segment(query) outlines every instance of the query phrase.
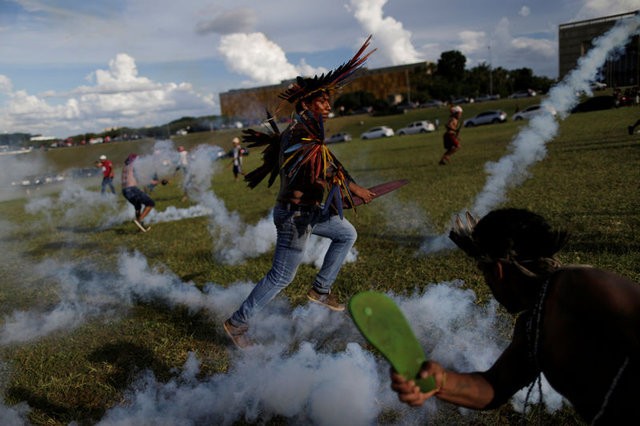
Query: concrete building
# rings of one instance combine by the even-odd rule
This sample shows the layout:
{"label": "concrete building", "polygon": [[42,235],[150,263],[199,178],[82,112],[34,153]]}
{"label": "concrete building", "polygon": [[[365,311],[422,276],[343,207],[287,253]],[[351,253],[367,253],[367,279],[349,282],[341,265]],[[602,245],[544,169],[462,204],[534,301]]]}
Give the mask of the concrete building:
{"label": "concrete building", "polygon": [[[615,25],[619,20],[632,18],[636,15],[637,11],[627,13],[580,21],[563,24],[559,25],[559,78],[562,79],[568,73],[575,68],[580,57],[586,54],[593,45],[593,40],[605,33]],[[639,50],[639,38],[636,34],[620,54],[610,58],[606,62],[601,71],[601,81],[605,83],[610,87],[629,86],[638,85],[640,81]]]}
{"label": "concrete building", "polygon": [[[409,84],[414,73],[428,73],[430,69],[426,61],[412,64],[374,69],[362,69],[358,77],[354,79],[351,83],[344,87],[342,92],[337,95],[361,91],[370,92],[378,99],[386,99],[392,104],[400,103],[411,100]],[[220,106],[222,116],[247,121],[262,120],[265,116],[265,108],[274,114],[279,103],[278,94],[284,91],[295,80],[287,80],[279,84],[245,89],[234,89],[220,94]],[[281,105],[282,109],[278,113],[278,117],[288,116],[292,110],[292,106],[286,103]]]}

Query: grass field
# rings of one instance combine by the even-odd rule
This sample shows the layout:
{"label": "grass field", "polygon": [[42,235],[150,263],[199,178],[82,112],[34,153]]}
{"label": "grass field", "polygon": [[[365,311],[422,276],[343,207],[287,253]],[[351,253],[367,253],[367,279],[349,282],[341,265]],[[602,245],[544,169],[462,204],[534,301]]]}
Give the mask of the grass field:
{"label": "grass field", "polygon": [[[383,361],[374,357],[348,321],[308,307],[305,296],[317,268],[302,264],[295,280],[272,305],[256,327],[270,344],[263,352],[242,354],[231,348],[220,324],[270,267],[272,249],[235,263],[223,262],[216,250],[233,248],[235,236],[215,228],[216,221],[206,216],[157,223],[144,235],[128,220],[104,226],[105,216],[115,215],[127,205],[119,194],[107,204],[93,202],[86,197],[63,202],[54,190],[1,202],[0,231],[4,258],[0,288],[2,384],[5,405],[0,414],[36,425],[97,424],[142,424],[176,424],[179,417],[186,424],[304,424],[329,422],[315,411],[325,401],[333,401],[329,407],[347,424],[357,411],[372,424],[417,424],[421,419],[434,424],[519,424],[521,416],[508,406],[488,413],[461,413],[441,403],[411,412],[392,399]],[[327,133],[349,131],[355,140],[331,147],[358,182],[366,186],[401,177],[411,181],[402,189],[346,214],[359,232],[356,260],[344,265],[334,288],[344,301],[357,292],[369,289],[390,292],[399,297],[429,351],[442,337],[427,333],[421,324],[443,322],[448,312],[440,312],[436,319],[421,303],[441,283],[457,283],[453,291],[473,290],[470,315],[458,317],[457,333],[476,329],[474,315],[496,313],[496,322],[479,335],[497,332],[491,344],[504,345],[512,319],[491,303],[492,299],[473,263],[455,249],[426,254],[419,250],[428,237],[446,233],[454,214],[470,208],[486,180],[485,165],[508,154],[510,141],[528,123],[519,121],[461,130],[462,148],[447,167],[436,165],[443,150],[440,133],[361,141],[358,134],[374,125],[385,124],[397,129],[419,118],[446,122],[447,110],[425,109],[387,117],[351,116],[329,120]],[[547,217],[554,225],[570,230],[572,237],[560,257],[564,263],[585,263],[614,271],[640,282],[640,195],[638,189],[640,146],[638,135],[628,136],[626,129],[640,114],[636,107],[571,115],[561,122],[559,133],[548,143],[546,156],[532,165],[524,182],[509,190],[502,206],[529,208]],[[211,190],[234,221],[253,226],[269,216],[276,190],[263,184],[253,191],[235,181],[224,159],[211,180]],[[108,155],[118,167],[129,152],[150,153],[152,140],[60,149],[35,154],[52,170],[91,166],[100,153]],[[154,191],[158,212],[191,207],[193,203],[183,201],[178,178]],[[229,150],[235,131],[176,136],[174,143],[191,149],[201,144],[217,145]],[[485,109],[502,108],[510,115],[538,99],[500,101],[465,106],[464,118]],[[541,414],[544,423],[580,424],[569,408]],[[314,385],[345,362],[354,363],[330,383],[330,390]],[[258,165],[261,156],[254,149],[244,162],[246,171]],[[445,347],[454,352],[470,350],[464,341]],[[279,405],[269,397],[282,392],[286,402]],[[284,337],[268,333],[276,329],[290,332]],[[90,193],[99,191],[99,178],[95,178]],[[289,385],[298,392],[286,394]],[[339,410],[350,406],[348,415]],[[464,359],[474,359],[473,350]],[[215,411],[226,410],[227,418]]]}

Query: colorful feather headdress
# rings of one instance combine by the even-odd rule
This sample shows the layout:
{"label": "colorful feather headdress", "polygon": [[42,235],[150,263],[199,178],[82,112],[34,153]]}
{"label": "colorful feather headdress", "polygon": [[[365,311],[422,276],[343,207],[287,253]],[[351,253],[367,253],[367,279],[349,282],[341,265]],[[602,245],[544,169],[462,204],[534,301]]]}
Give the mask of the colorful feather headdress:
{"label": "colorful feather headdress", "polygon": [[[272,130],[266,133],[249,130],[244,131],[243,140],[251,147],[267,146],[263,151],[263,165],[245,176],[245,180],[251,188],[255,187],[265,178],[269,176],[268,186],[272,185],[279,172],[283,171],[289,178],[294,178],[303,168],[307,170],[314,181],[320,178],[328,181],[331,186],[325,205],[325,209],[334,208],[342,218],[343,214],[343,200],[353,206],[353,200],[347,184],[352,180],[348,173],[324,143],[324,127],[322,117],[315,117],[308,110],[295,112],[293,117],[296,125],[304,131],[305,136],[297,143],[287,148],[284,153],[286,158],[282,165],[278,164],[281,136],[273,116],[267,112],[267,120]],[[357,71],[361,68],[376,48],[365,54],[371,40],[370,35],[353,57],[347,62],[326,74],[311,78],[297,77],[296,82],[279,95],[280,100],[295,103],[321,92],[331,94],[350,82]],[[329,169],[333,170],[330,174]]]}
{"label": "colorful feather headdress", "polygon": [[332,93],[338,90],[350,82],[355,72],[362,68],[369,57],[376,49],[374,49],[365,54],[365,51],[369,46],[372,36],[370,35],[365,41],[361,47],[351,59],[334,70],[322,75],[311,78],[297,77],[295,82],[278,96],[283,100],[287,101],[290,103],[295,103],[318,92],[327,92]]}

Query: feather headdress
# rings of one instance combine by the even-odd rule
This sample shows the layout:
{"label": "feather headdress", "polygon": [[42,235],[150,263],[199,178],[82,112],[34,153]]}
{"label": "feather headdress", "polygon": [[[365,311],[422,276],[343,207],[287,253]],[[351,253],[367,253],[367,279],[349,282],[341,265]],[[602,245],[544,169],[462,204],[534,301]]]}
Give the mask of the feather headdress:
{"label": "feather headdress", "polygon": [[267,133],[256,131],[252,129],[243,130],[243,142],[247,143],[250,148],[266,146],[262,153],[263,163],[260,167],[245,175],[244,179],[250,188],[254,188],[269,174],[268,187],[272,185],[278,175],[279,169],[279,164],[278,160],[279,156],[281,135],[273,116],[267,111],[267,121],[271,130]]}
{"label": "feather headdress", "polygon": [[289,103],[295,103],[317,92],[327,92],[331,93],[341,88],[350,82],[355,72],[362,68],[368,57],[377,49],[374,49],[365,54],[365,51],[369,46],[372,36],[370,35],[365,41],[361,47],[351,59],[334,70],[322,75],[311,78],[307,78],[298,76],[293,84],[278,96]]}
{"label": "feather headdress", "polygon": [[[322,117],[316,117],[307,110],[295,112],[293,127],[303,134],[299,141],[286,149],[284,153],[285,160],[282,165],[278,164],[282,136],[274,122],[274,118],[267,112],[269,124],[273,130],[268,134],[251,130],[244,130],[243,140],[251,147],[267,146],[263,151],[263,165],[245,176],[249,186],[254,189],[268,174],[270,187],[281,170],[290,178],[294,178],[304,168],[312,180],[323,179],[331,185],[325,208],[334,207],[342,218],[343,200],[352,205],[353,201],[348,185],[352,179],[324,142],[324,127]],[[371,41],[370,35],[353,57],[347,62],[326,74],[311,78],[297,77],[296,82],[278,96],[284,101],[294,103],[320,93],[331,93],[341,88],[350,82],[356,71],[362,68],[367,59],[375,50],[365,53]]]}
{"label": "feather headdress", "polygon": [[479,221],[467,212],[466,217],[466,224],[458,215],[455,220],[454,225],[449,234],[450,239],[469,256],[480,262],[493,262],[498,261],[508,262],[514,265],[523,273],[530,276],[544,275],[558,268],[561,263],[553,256],[567,243],[568,233],[564,230],[553,230],[543,217],[524,209],[506,208],[492,211]]}

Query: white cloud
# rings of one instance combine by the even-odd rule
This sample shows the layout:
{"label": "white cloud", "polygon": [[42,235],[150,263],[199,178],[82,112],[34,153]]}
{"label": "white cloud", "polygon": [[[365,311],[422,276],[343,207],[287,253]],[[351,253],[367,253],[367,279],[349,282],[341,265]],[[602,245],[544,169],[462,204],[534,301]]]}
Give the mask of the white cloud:
{"label": "white cloud", "polygon": [[238,33],[221,36],[218,51],[224,58],[226,64],[230,71],[249,77],[252,81],[248,81],[244,84],[276,84],[284,80],[294,78],[299,75],[311,76],[327,71],[323,68],[315,68],[310,66],[303,61],[297,67],[288,62],[284,50],[274,42],[270,40],[262,33]]}
{"label": "white cloud", "polygon": [[241,33],[251,32],[256,24],[257,18],[255,9],[246,8],[239,8],[230,10],[224,10],[218,13],[212,19],[203,19],[196,24],[196,32],[202,35],[210,33],[224,34]]}
{"label": "white cloud", "polygon": [[577,14],[576,19],[580,20],[583,19],[588,19],[622,13],[633,12],[640,9],[640,0],[586,0],[584,4]]}
{"label": "white cloud", "polygon": [[522,6],[519,12],[517,13],[521,16],[526,17],[530,15],[530,8],[526,6]]}
{"label": "white cloud", "polygon": [[461,44],[457,48],[464,54],[469,54],[479,52],[483,50],[488,48],[487,38],[485,33],[481,31],[462,31],[460,35]]}
{"label": "white cloud", "polygon": [[[535,68],[547,64],[553,64],[554,68],[557,61],[557,42],[552,40],[527,37],[514,37],[511,32],[510,27],[510,21],[506,18],[502,18],[496,27],[491,39],[492,62],[501,64],[508,69],[512,69],[525,67],[534,69],[534,73],[540,74],[540,68]],[[550,70],[542,70],[548,73],[541,72],[545,75],[550,75]],[[522,61],[524,57],[528,60],[526,62]]]}
{"label": "white cloud", "polygon": [[366,32],[374,35],[375,47],[378,49],[377,56],[382,56],[378,60],[382,59],[387,65],[396,65],[419,62],[425,59],[416,50],[411,41],[411,32],[405,29],[402,23],[391,17],[384,17],[383,7],[388,0],[351,0],[350,5],[353,10],[354,16],[360,23]]}
{"label": "white cloud", "polygon": [[13,89],[12,83],[10,79],[7,76],[0,74],[0,93],[10,93]]}
{"label": "white cloud", "polygon": [[[0,85],[9,91],[8,99],[4,105],[0,105],[0,127],[30,133],[47,133],[62,137],[89,131],[100,131],[107,127],[129,126],[140,127],[140,123],[159,124],[174,119],[177,114],[183,114],[187,111],[194,111],[195,115],[206,115],[211,113],[214,106],[213,95],[201,95],[188,83],[156,83],[145,77],[139,76],[134,58],[126,54],[118,54],[109,64],[109,70],[97,70],[91,75],[96,84],[88,86],[81,86],[68,93],[47,92],[45,96],[32,95],[24,91],[11,92],[11,82],[6,79],[0,79]],[[61,98],[63,102],[52,103],[57,98]]]}

